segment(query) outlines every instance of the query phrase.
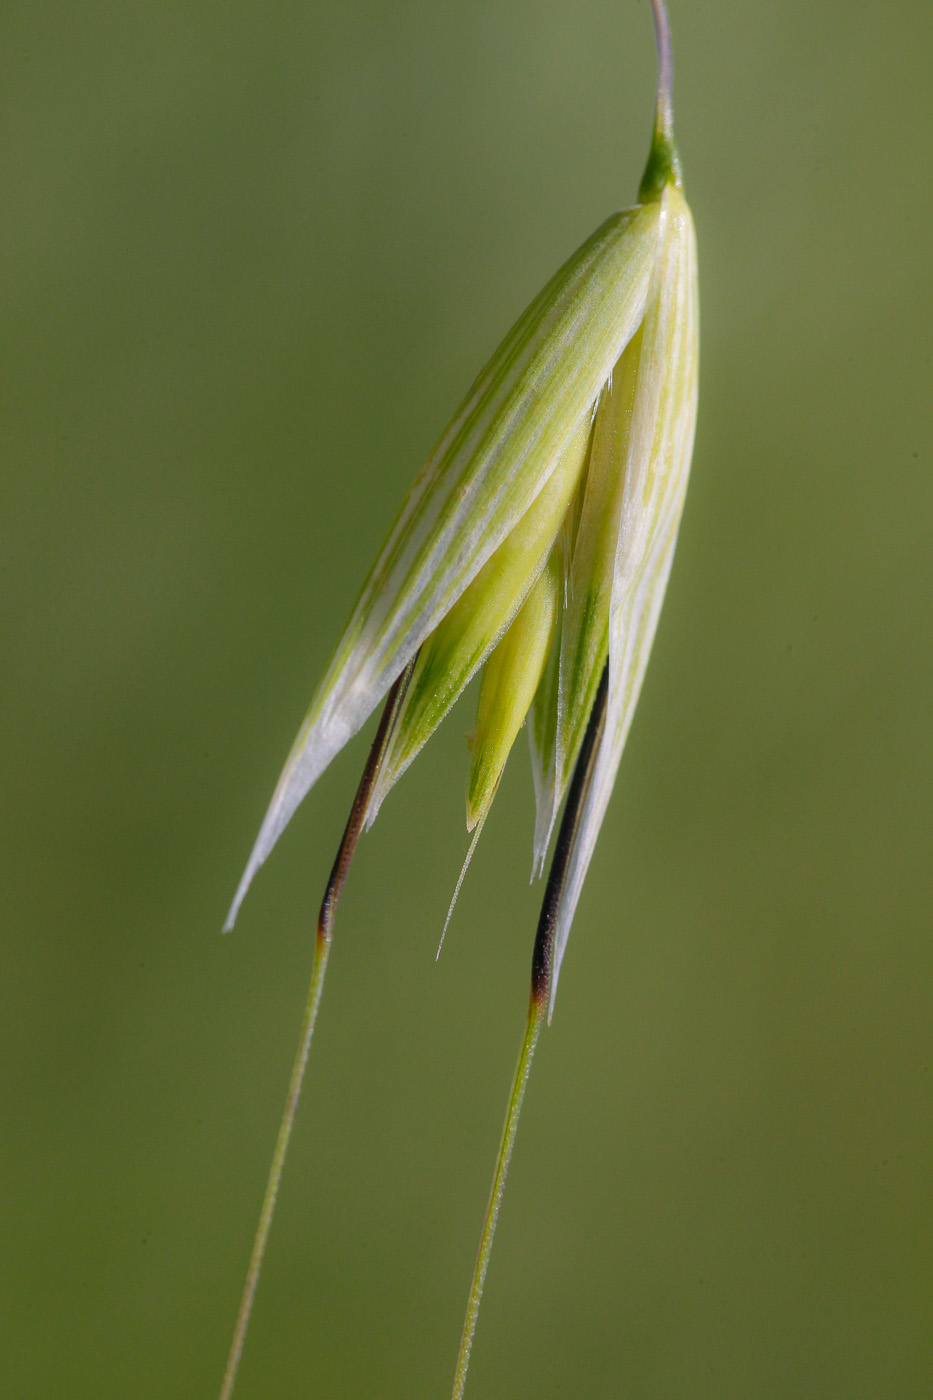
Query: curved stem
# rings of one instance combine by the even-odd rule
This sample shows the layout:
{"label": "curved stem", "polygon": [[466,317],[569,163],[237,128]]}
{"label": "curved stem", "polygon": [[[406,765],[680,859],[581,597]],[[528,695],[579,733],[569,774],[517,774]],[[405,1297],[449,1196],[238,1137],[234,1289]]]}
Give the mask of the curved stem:
{"label": "curved stem", "polygon": [[655,131],[662,134],[673,144],[673,109],[672,102],[673,60],[670,24],[664,0],[651,0],[659,65],[656,106]]}
{"label": "curved stem", "polygon": [[651,0],[659,64],[654,128],[648,160],[639,191],[639,198],[644,202],[659,198],[666,185],[673,184],[678,187],[682,184],[680,163],[674,139],[672,88],[673,78],[673,58],[670,26],[665,0]]}
{"label": "curved stem", "polygon": [[270,1230],[320,1004],[331,943],[336,907],[364,821],[375,777],[414,667],[414,659],[390,690],[333,866],[319,913],[311,980],[285,1105],[274,1152],[219,1400],[231,1400]]}

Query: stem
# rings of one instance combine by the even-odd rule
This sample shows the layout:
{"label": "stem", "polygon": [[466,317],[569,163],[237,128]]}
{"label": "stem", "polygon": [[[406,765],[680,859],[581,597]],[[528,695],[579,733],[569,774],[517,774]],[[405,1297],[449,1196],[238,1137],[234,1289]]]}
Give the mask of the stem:
{"label": "stem", "polygon": [[546,1001],[533,995],[530,1000],[527,1024],[511,1090],[505,1122],[470,1291],[457,1363],[452,1400],[461,1400],[464,1392],[475,1330],[496,1227],[515,1140],[520,1112],[535,1049],[545,1015]]}
{"label": "stem", "polygon": [[336,907],[362,827],[377,771],[414,668],[414,658],[391,688],[330,875],[318,917],[314,957],[310,985],[285,1105],[274,1152],[219,1400],[231,1400],[271,1225],[321,999],[331,943]]}
{"label": "stem", "polygon": [[531,995],[525,1032],[508,1103],[507,1112],[470,1290],[457,1362],[452,1400],[462,1400],[482,1295],[531,1064],[550,998],[553,963],[553,949],[558,912],[582,807],[587,796],[604,727],[608,692],[608,663],[605,665],[574,771],[558,835],[538,925],[532,961]]}
{"label": "stem", "polygon": [[221,1400],[229,1400],[232,1395],[273,1216],[286,1155],[304,1075],[322,992],[331,941],[318,933],[309,993],[303,1018],[298,1047],[262,1206],[221,1393]]}
{"label": "stem", "polygon": [[671,144],[673,143],[673,113],[672,98],[673,66],[672,45],[669,19],[664,0],[652,0],[652,10],[654,23],[659,66],[656,106],[655,130],[664,135]]}
{"label": "stem", "polygon": [[672,90],[673,76],[673,61],[670,25],[665,0],[651,0],[659,65],[654,128],[649,156],[639,191],[639,199],[644,202],[659,198],[666,185],[672,183],[679,188],[682,183],[680,162],[674,139]]}

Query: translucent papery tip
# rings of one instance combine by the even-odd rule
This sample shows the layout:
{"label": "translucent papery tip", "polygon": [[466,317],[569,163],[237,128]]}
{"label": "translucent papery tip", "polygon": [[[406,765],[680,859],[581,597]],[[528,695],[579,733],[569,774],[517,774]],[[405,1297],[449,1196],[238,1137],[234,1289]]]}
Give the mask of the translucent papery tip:
{"label": "translucent papery tip", "polygon": [[266,815],[242,876],[223,927],[223,933],[230,932],[233,928],[241,906],[256,874],[268,856],[289,820],[291,813],[282,801],[276,802],[275,797]]}
{"label": "translucent papery tip", "polygon": [[241,905],[257,872],[269,855],[299,805],[336,754],[361,727],[383,695],[387,686],[377,692],[374,688],[363,697],[352,697],[338,716],[325,716],[314,721],[306,720],[285,763],[222,930],[228,933],[233,927]]}

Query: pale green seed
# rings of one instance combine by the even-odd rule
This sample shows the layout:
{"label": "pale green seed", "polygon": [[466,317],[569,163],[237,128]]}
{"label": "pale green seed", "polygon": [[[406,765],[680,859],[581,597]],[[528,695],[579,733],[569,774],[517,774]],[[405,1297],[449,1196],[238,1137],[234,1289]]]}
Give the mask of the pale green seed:
{"label": "pale green seed", "polygon": [[467,826],[470,831],[486,818],[512,745],[525,719],[542,676],[554,638],[562,580],[562,565],[557,553],[553,554],[519,613],[486,662],[481,678],[476,727],[471,743],[472,757],[467,799]]}

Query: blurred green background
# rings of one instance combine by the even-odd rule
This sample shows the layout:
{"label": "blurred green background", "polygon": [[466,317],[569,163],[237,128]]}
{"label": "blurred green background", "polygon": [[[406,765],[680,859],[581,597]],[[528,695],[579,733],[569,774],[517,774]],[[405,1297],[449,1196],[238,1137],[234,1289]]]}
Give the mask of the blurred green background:
{"label": "blurred green background", "polygon": [[[323,778],[254,887],[232,937],[219,928],[283,758],[362,577],[409,482],[477,369],[542,282],[609,211],[632,201],[646,154],[656,68],[645,0],[347,3],[4,4],[0,52],[0,364],[2,637],[2,1341],[0,1389],[8,1397],[212,1397],[219,1385],[307,985],[313,916],[366,752],[360,739]],[[564,967],[555,1020],[538,1053],[481,1318],[468,1394],[489,1399],[623,1396],[632,1400],[928,1397],[933,1391],[933,997],[931,790],[933,196],[932,9],[922,3],[673,3],[678,131],[700,242],[703,348],[698,444],[679,551],[649,675]],[[448,1394],[470,1272],[523,1015],[540,887],[528,889],[533,804],[524,740],[517,746],[438,965],[433,952],[466,843],[462,809],[472,694],[400,785],[359,852],[342,908],[318,1037],[237,1396],[440,1398]]]}

